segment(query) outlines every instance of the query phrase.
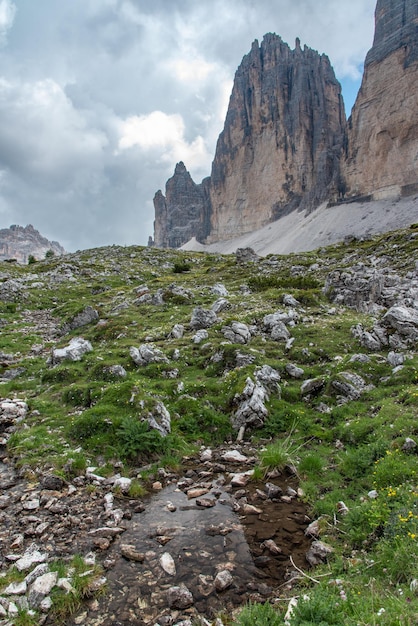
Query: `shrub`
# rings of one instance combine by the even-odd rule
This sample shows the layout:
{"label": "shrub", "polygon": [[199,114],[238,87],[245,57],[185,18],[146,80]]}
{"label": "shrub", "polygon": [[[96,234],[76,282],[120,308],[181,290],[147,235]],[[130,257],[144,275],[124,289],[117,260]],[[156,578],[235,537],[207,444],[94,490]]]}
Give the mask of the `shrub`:
{"label": "shrub", "polygon": [[120,450],[121,456],[129,461],[136,461],[142,455],[146,455],[158,453],[162,453],[166,446],[166,441],[157,430],[150,428],[148,422],[128,417],[123,420],[117,432],[118,446]]}
{"label": "shrub", "polygon": [[173,272],[176,273],[182,273],[190,271],[191,267],[191,265],[185,262],[175,262],[173,269]]}

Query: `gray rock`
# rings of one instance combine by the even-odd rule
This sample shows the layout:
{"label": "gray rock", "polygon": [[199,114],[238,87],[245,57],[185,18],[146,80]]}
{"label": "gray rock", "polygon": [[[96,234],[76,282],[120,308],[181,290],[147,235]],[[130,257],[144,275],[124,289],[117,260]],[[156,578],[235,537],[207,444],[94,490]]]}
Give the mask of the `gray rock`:
{"label": "gray rock", "polygon": [[139,348],[133,347],[130,348],[130,355],[132,359],[135,363],[140,366],[145,366],[152,363],[168,363],[168,360],[161,350],[155,347],[151,344],[141,344]]}
{"label": "gray rock", "polygon": [[208,339],[209,335],[207,331],[208,330],[202,329],[196,332],[192,339],[195,344],[198,344],[207,339]]}
{"label": "gray rock", "polygon": [[284,294],[282,300],[284,305],[285,304],[287,306],[296,307],[300,306],[300,304],[298,300],[294,298],[291,294]]}
{"label": "gray rock", "polygon": [[387,311],[382,320],[382,324],[398,331],[400,335],[408,338],[414,340],[418,339],[418,310],[416,309],[404,306],[393,306]]}
{"label": "gray rock", "polygon": [[341,372],[336,380],[332,381],[332,386],[336,391],[349,400],[355,400],[359,399],[364,390],[369,388],[366,384],[363,378],[356,374],[348,372]]}
{"label": "gray rock", "polygon": [[402,446],[402,450],[406,452],[410,452],[415,451],[417,447],[417,443],[411,438],[407,437],[404,442]]}
{"label": "gray rock", "polygon": [[248,376],[245,387],[241,395],[235,398],[235,402],[239,403],[237,411],[232,415],[231,419],[232,425],[235,430],[239,430],[241,427],[250,425],[254,427],[259,427],[263,425],[269,413],[264,403],[269,400],[269,395],[266,389],[260,383],[256,383]]}
{"label": "gray rock", "polygon": [[233,343],[246,344],[251,340],[251,332],[246,324],[235,321],[230,324],[232,325],[222,328],[222,330],[224,337]]}
{"label": "gray rock", "polygon": [[112,365],[107,367],[106,366],[105,370],[109,375],[114,377],[117,378],[124,378],[128,375],[124,367],[120,365]]}
{"label": "gray rock", "polygon": [[350,362],[369,363],[371,360],[369,356],[365,354],[353,354],[349,361]]}
{"label": "gray rock", "polygon": [[403,365],[403,364],[405,360],[405,355],[402,353],[397,353],[393,351],[389,351],[387,358],[388,363],[393,367],[398,367],[399,365]]}
{"label": "gray rock", "polygon": [[250,262],[254,262],[258,261],[259,257],[252,248],[248,247],[244,248],[238,248],[235,253],[237,263],[242,264]]}
{"label": "gray rock", "polygon": [[93,348],[90,342],[80,337],[77,337],[72,339],[66,347],[62,348],[53,349],[52,354],[51,361],[53,365],[58,364],[65,360],[76,361],[81,360],[82,356],[87,353],[93,350]]}
{"label": "gray rock", "polygon": [[211,310],[217,314],[229,308],[230,305],[228,300],[224,298],[220,298],[214,302],[211,307]]}
{"label": "gray rock", "polygon": [[278,322],[278,323],[274,325],[271,329],[270,334],[272,340],[278,341],[282,341],[286,342],[288,341],[290,337],[290,333],[286,326],[283,322]]}
{"label": "gray rock", "polygon": [[262,385],[268,390],[275,393],[280,395],[281,391],[279,383],[281,379],[280,373],[269,365],[264,365],[255,369],[254,374],[256,381]]}
{"label": "gray rock", "polygon": [[269,483],[266,483],[264,488],[267,496],[269,499],[273,499],[279,497],[282,493],[282,488],[278,486],[273,483],[267,482]]}
{"label": "gray rock", "polygon": [[325,385],[325,380],[321,377],[313,379],[308,379],[303,382],[301,386],[301,395],[304,396],[311,395],[315,395],[319,393]]}
{"label": "gray rock", "polygon": [[69,322],[63,326],[62,331],[63,333],[67,333],[78,328],[89,324],[99,319],[99,315],[97,311],[90,306],[86,306],[85,309],[78,314]]}
{"label": "gray rock", "polygon": [[190,324],[190,329],[195,330],[205,329],[210,327],[215,324],[218,320],[216,313],[212,310],[203,309],[202,307],[198,306],[193,310],[191,319]]}
{"label": "gray rock", "polygon": [[58,572],[49,572],[42,575],[33,582],[29,590],[28,599],[29,605],[33,608],[39,607],[43,599],[48,596],[51,591],[56,584],[58,579]]}
{"label": "gray rock", "polygon": [[210,291],[212,294],[224,297],[229,295],[227,290],[225,286],[221,283],[217,283],[211,287]]}
{"label": "gray rock", "polygon": [[286,364],[285,369],[287,373],[291,378],[298,379],[302,378],[304,374],[304,370],[294,364],[290,363]]}
{"label": "gray rock", "polygon": [[186,609],[192,606],[194,602],[193,596],[189,589],[183,584],[178,585],[180,586],[174,586],[169,588],[167,592],[167,599],[169,608],[178,609]]}
{"label": "gray rock", "polygon": [[165,406],[161,401],[157,401],[154,408],[152,412],[147,419],[148,422],[151,428],[157,430],[165,438],[171,431],[171,417],[169,412]]}
{"label": "gray rock", "polygon": [[177,339],[181,339],[183,337],[184,333],[184,326],[181,324],[175,324],[170,333],[169,334],[169,338]]}
{"label": "gray rock", "polygon": [[231,586],[233,582],[233,578],[229,570],[221,570],[216,576],[214,581],[214,585],[217,591],[221,592],[225,590]]}
{"label": "gray rock", "polygon": [[309,550],[306,555],[306,559],[311,566],[319,565],[327,561],[328,557],[333,553],[334,549],[330,546],[321,541],[313,541]]}

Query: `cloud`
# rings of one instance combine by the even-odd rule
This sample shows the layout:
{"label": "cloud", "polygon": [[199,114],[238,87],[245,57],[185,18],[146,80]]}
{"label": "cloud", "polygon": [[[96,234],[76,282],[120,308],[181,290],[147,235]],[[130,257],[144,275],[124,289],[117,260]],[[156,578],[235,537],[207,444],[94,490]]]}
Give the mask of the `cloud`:
{"label": "cloud", "polygon": [[218,136],[222,129],[235,71],[254,39],[261,40],[265,32],[276,32],[293,47],[296,35],[309,46],[328,54],[340,79],[345,79],[354,92],[365,54],[371,44],[373,32],[373,3],[368,0],[350,0],[350,4],[326,0],[177,0],[73,0],[69,2],[0,0],[0,208],[1,226],[31,223],[48,237],[62,242],[68,250],[112,243],[146,243],[154,217],[152,201],[156,189],[163,188],[178,161],[183,160],[197,183],[209,174]]}
{"label": "cloud", "polygon": [[0,45],[3,46],[7,43],[7,36],[9,31],[13,25],[14,20],[16,12],[16,5],[10,0],[0,0]]}
{"label": "cloud", "polygon": [[185,124],[182,116],[178,114],[168,115],[161,111],[154,111],[148,115],[131,116],[120,124],[120,136],[118,147],[120,151],[126,150],[136,146],[145,151],[156,151],[161,162],[171,163],[184,159],[192,167],[198,168],[210,165],[211,157],[205,145],[204,139],[199,135],[190,143],[185,140]]}
{"label": "cloud", "polygon": [[12,83],[3,79],[0,83],[0,163],[3,168],[11,170],[23,177],[28,177],[38,184],[44,184],[49,187],[73,184],[75,174],[87,166],[91,167],[107,143],[107,139],[100,131],[88,127],[80,111],[75,110],[62,88],[52,78],[30,83]]}

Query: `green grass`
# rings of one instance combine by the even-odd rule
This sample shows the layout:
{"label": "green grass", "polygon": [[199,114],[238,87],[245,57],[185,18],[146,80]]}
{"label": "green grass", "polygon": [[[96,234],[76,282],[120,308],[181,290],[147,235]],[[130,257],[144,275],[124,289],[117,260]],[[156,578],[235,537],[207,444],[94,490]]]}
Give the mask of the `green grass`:
{"label": "green grass", "polygon": [[[122,460],[127,475],[141,464],[151,464],[153,475],[160,466],[180,469],[183,456],[202,445],[213,446],[235,438],[230,419],[248,377],[254,378],[254,368],[267,364],[281,372],[281,395],[272,393],[266,405],[269,413],[263,429],[246,431],[246,438],[266,444],[254,472],[260,479],[270,471],[294,464],[311,518],[322,516],[323,540],[333,544],[335,556],[324,569],[312,572],[319,585],[305,580],[292,593],[310,598],[301,602],[293,620],[293,625],[320,624],[410,626],[418,622],[418,595],[408,587],[418,573],[415,569],[417,524],[416,499],[418,452],[401,449],[407,436],[418,442],[418,357],[415,347],[408,349],[403,369],[394,375],[386,357],[390,347],[371,355],[368,363],[349,360],[354,353],[367,353],[350,331],[358,323],[371,330],[375,321],[372,316],[338,305],[334,315],[328,313],[331,304],[322,290],[329,271],[343,271],[360,262],[370,266],[369,256],[403,276],[414,269],[416,250],[404,230],[371,238],[367,241],[331,246],[324,251],[282,256],[259,261],[257,266],[237,266],[235,257],[146,248],[112,246],[39,261],[32,267],[0,263],[3,274],[30,282],[34,270],[47,287],[26,289],[24,301],[0,302],[2,352],[14,354],[25,371],[20,377],[1,385],[0,397],[21,398],[29,404],[29,413],[9,439],[9,455],[29,472],[44,466],[69,479],[83,473],[87,465],[95,464],[102,475],[110,473],[113,460]],[[227,287],[229,308],[221,313],[204,344],[194,345],[189,324],[194,306],[210,307],[215,299],[209,287],[220,281]],[[263,334],[263,316],[284,309],[283,294],[290,293],[301,303],[299,322],[290,330],[295,343],[289,348]],[[100,324],[93,323],[58,338],[46,338],[29,313],[48,311],[60,327],[88,304],[99,312]],[[92,342],[93,351],[78,361],[52,367],[46,362],[52,347],[65,345],[76,335]],[[276,616],[283,622],[287,598],[281,598],[278,606],[252,604],[244,608],[236,624],[275,624]],[[357,374],[374,387],[355,401],[342,404],[332,384],[345,370]],[[129,347],[151,342],[169,358],[169,363],[137,367],[129,357]],[[235,319],[257,327],[250,342],[245,346],[226,343],[221,328]],[[289,361],[304,369],[304,378],[323,378],[324,386],[317,397],[301,398],[301,380],[291,379],[285,369]],[[171,416],[171,434],[164,439],[143,421],[153,412],[156,402],[163,402]],[[165,303],[134,305],[137,286],[146,284],[153,297],[161,289]],[[134,481],[130,497],[142,497],[148,477]],[[56,593],[57,624],[67,610],[64,596]],[[128,372],[125,378],[114,378],[106,368],[119,363]],[[168,336],[175,323],[183,324],[186,332],[180,340]],[[237,368],[237,352],[255,357],[252,364]],[[348,506],[348,514],[342,517],[336,508],[340,500]],[[189,290],[191,297],[174,294],[173,285]],[[16,623],[31,625],[30,616],[20,614]],[[51,289],[47,286],[51,270],[56,279]],[[251,286],[251,293],[242,295],[241,285]],[[42,353],[34,352],[34,345],[42,345]],[[76,278],[69,282],[65,268]],[[314,262],[320,269],[309,271]],[[374,489],[378,498],[367,495]],[[79,599],[87,592],[80,589]]]}

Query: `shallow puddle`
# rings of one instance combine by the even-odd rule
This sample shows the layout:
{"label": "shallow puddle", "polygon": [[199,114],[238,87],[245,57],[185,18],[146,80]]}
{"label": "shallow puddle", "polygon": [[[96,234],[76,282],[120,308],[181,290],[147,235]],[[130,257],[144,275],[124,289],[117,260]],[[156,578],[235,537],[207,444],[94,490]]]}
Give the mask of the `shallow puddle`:
{"label": "shallow puddle", "polygon": [[[263,486],[251,482],[245,489],[246,501],[262,512],[243,515],[242,508],[235,512],[244,490],[232,489],[228,472],[207,477],[207,472],[195,473],[194,487],[198,486],[207,492],[202,498],[214,505],[209,507],[197,505],[199,498],[188,498],[186,493],[179,489],[177,481],[169,485],[145,502],[146,507],[143,512],[134,514],[126,530],[114,543],[106,556],[114,559],[114,565],[106,573],[108,585],[106,594],[91,602],[89,608],[68,623],[107,626],[172,624],[187,616],[191,618],[200,614],[212,619],[222,611],[230,612],[250,599],[263,602],[270,597],[277,597],[289,571],[293,569],[290,556],[298,567],[307,568],[305,556],[310,544],[303,532],[309,522],[304,505],[296,497],[286,503],[279,497],[275,500],[259,497]],[[193,607],[179,611],[168,606],[167,594],[168,588],[183,584],[193,595]],[[227,570],[232,576],[232,584],[223,591],[217,590],[214,583],[217,573]],[[121,544],[130,544],[143,562],[125,559],[121,553]],[[274,481],[285,492],[289,486],[295,486],[292,478],[281,478]],[[273,554],[263,543],[272,539],[279,549],[278,554]]]}

